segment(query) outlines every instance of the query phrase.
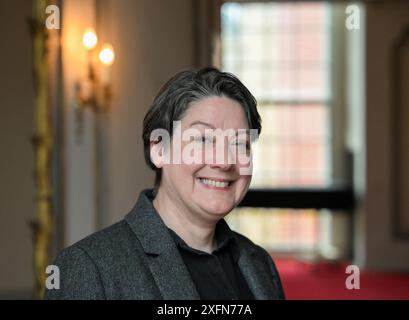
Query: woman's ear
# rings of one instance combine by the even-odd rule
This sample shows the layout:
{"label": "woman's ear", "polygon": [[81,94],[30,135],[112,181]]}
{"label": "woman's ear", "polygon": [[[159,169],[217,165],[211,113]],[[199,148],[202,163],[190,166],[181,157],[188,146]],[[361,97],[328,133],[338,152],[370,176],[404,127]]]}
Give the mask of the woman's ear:
{"label": "woman's ear", "polygon": [[159,169],[163,167],[164,163],[164,154],[165,154],[164,150],[164,146],[162,142],[160,141],[151,141],[150,144],[150,158],[152,163]]}

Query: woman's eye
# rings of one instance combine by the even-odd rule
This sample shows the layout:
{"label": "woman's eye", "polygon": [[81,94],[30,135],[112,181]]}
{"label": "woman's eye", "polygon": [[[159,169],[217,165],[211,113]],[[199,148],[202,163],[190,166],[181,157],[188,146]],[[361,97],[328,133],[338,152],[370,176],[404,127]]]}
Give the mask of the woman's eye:
{"label": "woman's eye", "polygon": [[204,136],[198,136],[194,138],[195,143],[196,142],[203,143],[213,143],[214,139],[212,137]]}
{"label": "woman's eye", "polygon": [[244,141],[235,141],[233,144],[236,149],[237,147],[238,152],[246,152],[246,153],[250,151],[250,144],[248,142]]}
{"label": "woman's eye", "polygon": [[247,142],[243,141],[236,141],[235,144],[236,146],[248,149],[249,148],[249,144]]}

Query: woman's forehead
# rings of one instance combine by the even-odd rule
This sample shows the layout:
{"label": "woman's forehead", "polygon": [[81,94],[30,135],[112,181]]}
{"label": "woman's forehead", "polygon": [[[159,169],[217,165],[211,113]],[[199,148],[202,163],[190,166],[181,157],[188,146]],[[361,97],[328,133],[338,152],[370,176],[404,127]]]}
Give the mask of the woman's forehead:
{"label": "woman's forehead", "polygon": [[248,122],[243,109],[241,105],[236,101],[226,97],[208,97],[192,103],[191,104],[182,119],[182,127],[206,127],[215,129],[219,128],[224,129],[248,129]]}

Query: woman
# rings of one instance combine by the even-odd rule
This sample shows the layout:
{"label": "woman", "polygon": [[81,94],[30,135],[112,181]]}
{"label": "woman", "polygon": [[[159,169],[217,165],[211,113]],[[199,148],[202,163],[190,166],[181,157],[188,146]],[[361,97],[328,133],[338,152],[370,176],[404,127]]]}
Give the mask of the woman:
{"label": "woman", "polygon": [[197,71],[185,71],[177,74],[165,84],[156,97],[144,120],[143,137],[146,163],[156,172],[155,186],[153,190],[146,190],[141,193],[133,210],[120,222],[88,237],[61,252],[54,263],[60,268],[60,290],[46,290],[46,298],[51,299],[283,299],[284,295],[277,270],[270,256],[266,251],[243,236],[230,230],[223,218],[238,205],[248,190],[251,178],[251,130],[261,131],[261,122],[254,98],[248,90],[236,77],[213,68],[207,68]]}

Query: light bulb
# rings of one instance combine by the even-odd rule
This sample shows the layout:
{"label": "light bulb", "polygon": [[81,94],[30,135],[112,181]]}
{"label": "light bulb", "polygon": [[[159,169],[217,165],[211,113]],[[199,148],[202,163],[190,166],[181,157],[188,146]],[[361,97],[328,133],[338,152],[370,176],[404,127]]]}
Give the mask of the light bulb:
{"label": "light bulb", "polygon": [[107,66],[109,66],[113,64],[115,57],[114,51],[112,45],[108,44],[104,44],[103,48],[102,49],[99,54],[99,58],[101,62],[102,63]]}
{"label": "light bulb", "polygon": [[84,47],[88,50],[92,50],[97,44],[98,40],[97,36],[92,28],[87,28],[84,33],[83,35],[83,39],[82,39]]}

